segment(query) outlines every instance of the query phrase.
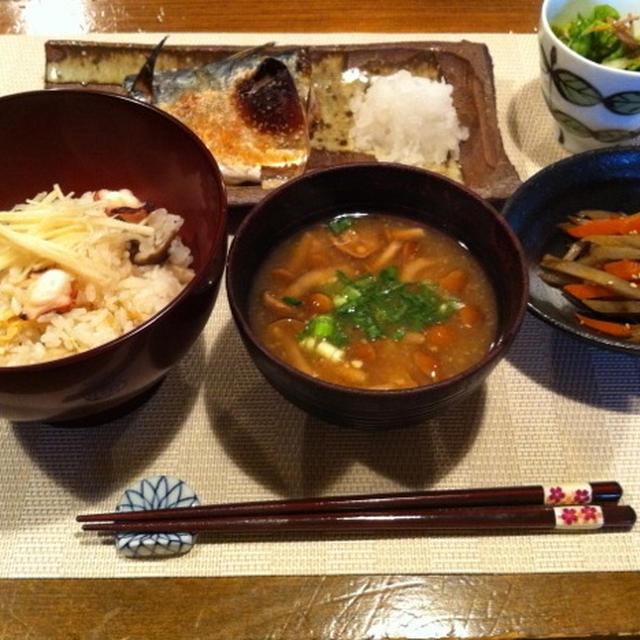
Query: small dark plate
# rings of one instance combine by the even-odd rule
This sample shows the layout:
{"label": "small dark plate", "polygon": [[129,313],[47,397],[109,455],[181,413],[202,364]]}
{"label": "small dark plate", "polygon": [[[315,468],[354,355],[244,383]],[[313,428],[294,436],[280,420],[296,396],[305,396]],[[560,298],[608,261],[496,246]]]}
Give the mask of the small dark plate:
{"label": "small dark plate", "polygon": [[640,353],[640,345],[599,334],[579,324],[573,315],[580,309],[565,296],[561,290],[545,283],[540,276],[540,260],[546,252],[561,257],[571,241],[557,226],[570,215],[582,209],[602,209],[632,213],[640,211],[640,148],[619,147],[581,153],[562,160],[543,169],[522,184],[504,205],[503,214],[521,241],[529,266],[530,289],[528,307],[535,315],[553,326],[598,346],[630,353]]}

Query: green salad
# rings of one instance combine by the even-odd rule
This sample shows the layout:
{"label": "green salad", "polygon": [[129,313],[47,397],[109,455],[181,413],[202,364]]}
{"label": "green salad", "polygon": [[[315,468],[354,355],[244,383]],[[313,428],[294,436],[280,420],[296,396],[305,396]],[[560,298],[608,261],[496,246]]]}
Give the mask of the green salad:
{"label": "green salad", "polygon": [[634,22],[638,16],[630,16],[621,17],[619,12],[613,7],[607,4],[598,5],[587,15],[578,14],[574,19],[564,24],[552,24],[552,30],[559,39],[573,50],[588,59],[601,64],[621,69],[636,71],[640,70],[640,40],[634,36]]}

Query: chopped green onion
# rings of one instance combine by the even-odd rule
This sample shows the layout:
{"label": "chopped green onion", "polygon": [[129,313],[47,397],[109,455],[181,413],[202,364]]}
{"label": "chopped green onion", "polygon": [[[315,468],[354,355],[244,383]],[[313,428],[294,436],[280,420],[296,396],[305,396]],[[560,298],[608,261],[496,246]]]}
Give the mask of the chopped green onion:
{"label": "chopped green onion", "polygon": [[436,285],[423,282],[402,282],[398,280],[397,267],[391,266],[381,270],[377,275],[366,273],[352,280],[338,270],[336,282],[331,285],[334,308],[332,312],[315,316],[306,325],[300,339],[310,337],[327,341],[336,346],[344,346],[348,341],[346,330],[351,327],[360,330],[369,341],[385,338],[399,340],[409,331],[419,331],[431,325],[443,322],[461,307],[459,300],[440,291]]}
{"label": "chopped green onion", "polygon": [[302,338],[311,337],[320,340],[325,340],[336,346],[342,346],[348,343],[347,337],[337,319],[333,314],[322,314],[312,318],[306,325],[301,335]]}
{"label": "chopped green onion", "polygon": [[343,232],[349,228],[353,225],[355,221],[355,217],[351,216],[346,216],[342,215],[344,216],[339,216],[329,221],[327,226],[334,235],[338,235]]}
{"label": "chopped green onion", "polygon": [[379,278],[385,281],[389,282],[393,281],[397,281],[398,277],[398,273],[397,266],[391,265],[382,269],[379,273]]}
{"label": "chopped green onion", "polygon": [[287,304],[296,307],[302,305],[302,300],[292,297],[286,296],[281,299]]}

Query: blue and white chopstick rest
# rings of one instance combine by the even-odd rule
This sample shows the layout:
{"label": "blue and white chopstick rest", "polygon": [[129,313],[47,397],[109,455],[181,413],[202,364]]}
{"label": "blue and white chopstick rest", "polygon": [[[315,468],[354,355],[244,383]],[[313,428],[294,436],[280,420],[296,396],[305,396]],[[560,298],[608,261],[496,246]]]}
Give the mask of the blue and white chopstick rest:
{"label": "blue and white chopstick rest", "polygon": [[[199,502],[197,495],[183,480],[167,475],[160,475],[143,479],[133,486],[126,490],[117,505],[116,511],[125,512],[197,506]],[[195,542],[195,534],[187,532],[175,533],[134,533],[124,532],[116,534],[115,541],[117,551],[124,556],[133,558],[176,555],[183,554],[191,550]]]}

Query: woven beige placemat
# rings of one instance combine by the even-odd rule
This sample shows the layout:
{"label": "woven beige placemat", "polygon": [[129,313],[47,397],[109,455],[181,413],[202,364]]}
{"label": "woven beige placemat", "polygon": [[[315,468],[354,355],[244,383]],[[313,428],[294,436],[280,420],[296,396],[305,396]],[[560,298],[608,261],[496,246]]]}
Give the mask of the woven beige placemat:
{"label": "woven beige placemat", "polygon": [[[222,542],[199,543],[186,557],[149,562],[119,558],[110,542],[80,532],[73,518],[78,513],[113,509],[123,490],[144,476],[165,473],[182,477],[208,502],[415,489],[525,484],[577,480],[617,479],[624,485],[626,503],[640,505],[639,365],[636,359],[587,347],[529,317],[507,358],[493,372],[482,389],[461,406],[417,428],[373,434],[339,429],[312,418],[285,402],[256,372],[244,351],[228,311],[224,290],[202,337],[147,404],[136,413],[97,428],[70,430],[34,425],[27,428],[0,422],[0,577],[108,577],[431,572],[501,572],[633,570],[640,569],[640,531],[621,534],[432,537],[406,536],[258,539],[225,538]],[[453,39],[487,42],[494,61],[499,119],[507,152],[523,179],[564,154],[557,144],[539,92],[537,46],[534,35],[402,35],[388,34],[296,35],[181,34],[171,37],[174,43],[259,43],[268,40],[310,43]],[[0,39],[0,94],[41,87],[44,38],[3,35]],[[155,41],[156,36],[119,34],[100,39]]]}

